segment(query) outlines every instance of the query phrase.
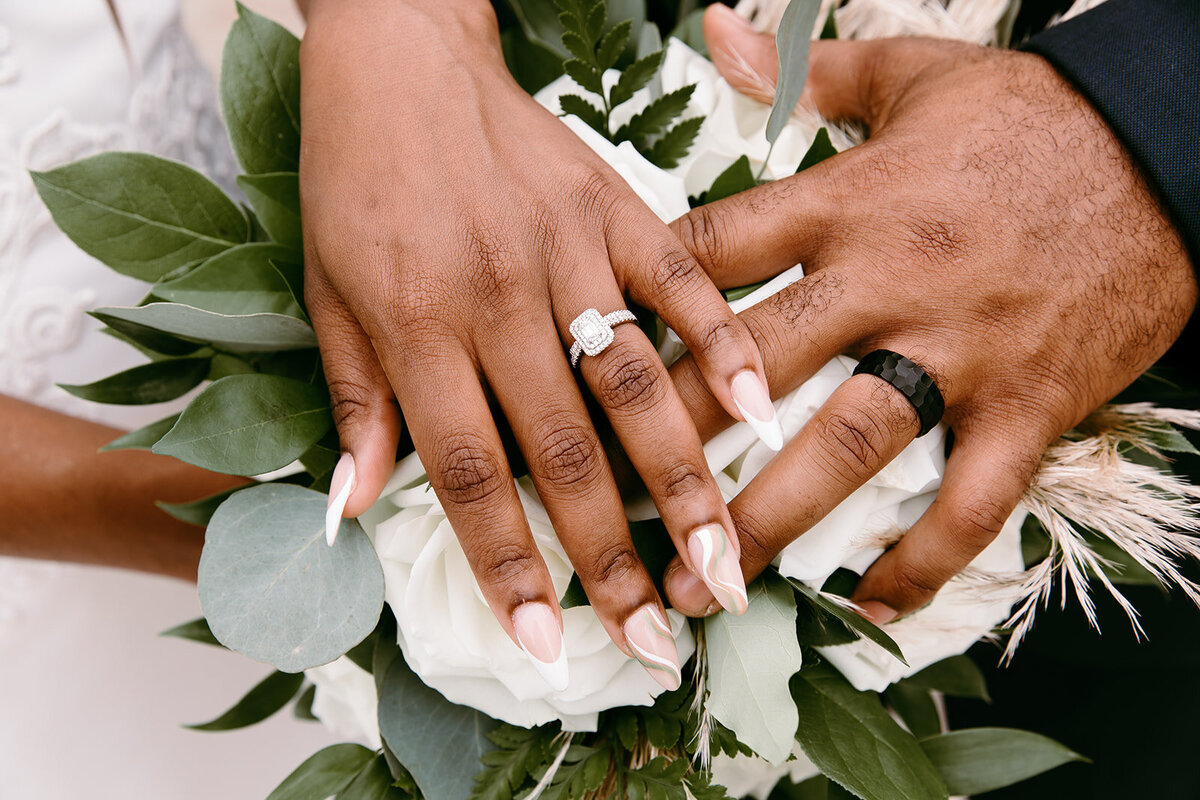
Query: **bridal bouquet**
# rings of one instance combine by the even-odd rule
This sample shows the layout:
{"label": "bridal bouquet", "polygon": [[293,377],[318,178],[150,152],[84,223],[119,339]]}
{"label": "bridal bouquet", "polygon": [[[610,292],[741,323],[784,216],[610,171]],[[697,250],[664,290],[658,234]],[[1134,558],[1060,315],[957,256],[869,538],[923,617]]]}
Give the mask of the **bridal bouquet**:
{"label": "bridal bouquet", "polygon": [[[1010,654],[1056,583],[1090,609],[1089,580],[1120,596],[1118,583],[1146,581],[1179,587],[1197,601],[1200,589],[1180,574],[1175,559],[1200,556],[1195,511],[1200,492],[1168,472],[1162,452],[1192,448],[1175,426],[1198,427],[1198,415],[1142,405],[1106,406],[1049,449],[1022,506],[993,544],[926,607],[881,629],[857,614],[846,599],[861,573],[931,504],[945,466],[945,430],[921,438],[789,548],[749,590],[749,611],[692,622],[671,611],[668,630],[685,662],[682,687],[668,692],[611,642],[586,597],[528,478],[517,479],[517,492],[561,600],[569,678],[565,686],[550,686],[494,620],[416,454],[403,455],[382,497],[360,520],[342,520],[334,546],[325,544],[326,493],[339,452],[313,332],[305,312],[298,188],[298,41],[281,27],[242,8],[225,46],[220,92],[248,208],[185,165],[138,153],[106,153],[34,177],[57,224],[80,246],[113,269],[153,284],[141,305],[94,310],[105,331],[143,352],[149,363],[68,391],[99,402],[151,405],[194,393],[184,411],[121,437],[107,448],[146,448],[214,471],[260,478],[253,486],[163,509],[207,529],[198,587],[205,616],[167,633],[233,649],[277,669],[204,730],[225,730],[255,723],[288,706],[348,740],[316,753],[278,786],[269,800],[400,798],[437,800],[623,797],[674,800],[754,796],[936,800],[1005,786],[1081,756],[1041,736],[1006,728],[945,731],[936,702],[940,694],[987,697],[982,675],[962,653],[980,638],[1008,635]],[[850,0],[834,13],[815,0],[757,9],[761,24],[778,27],[783,76],[770,109],[732,91],[703,54],[696,13],[683,14],[666,43],[638,0],[516,0],[504,17],[503,45],[515,77],[620,174],[664,221],[742,189],[807,168],[855,142],[853,135],[795,108],[811,36],[904,32]],[[718,435],[705,449],[719,487],[731,498],[760,471],[772,453],[743,422]],[[793,436],[852,370],[854,361],[839,357],[776,404],[786,438]],[[652,574],[660,574],[673,551],[651,503],[635,496],[626,505],[637,547]],[[735,311],[759,302],[804,274],[798,266],[763,285],[728,293]],[[643,321],[667,362],[679,357],[683,346],[653,318]],[[1001,41],[1009,7],[999,3],[972,36]],[[939,25],[958,24],[964,3],[954,2],[921,12]]]}

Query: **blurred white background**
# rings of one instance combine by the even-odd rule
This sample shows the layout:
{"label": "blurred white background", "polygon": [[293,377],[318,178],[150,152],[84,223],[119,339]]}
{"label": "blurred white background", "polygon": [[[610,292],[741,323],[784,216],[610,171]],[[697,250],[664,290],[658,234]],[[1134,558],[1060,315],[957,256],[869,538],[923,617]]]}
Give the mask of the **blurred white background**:
{"label": "blurred white background", "polygon": [[[215,76],[219,69],[221,48],[225,37],[236,15],[235,0],[182,0],[181,6],[185,26],[193,38],[200,56]],[[303,30],[303,20],[293,0],[241,0],[245,6],[284,25],[299,36]]]}

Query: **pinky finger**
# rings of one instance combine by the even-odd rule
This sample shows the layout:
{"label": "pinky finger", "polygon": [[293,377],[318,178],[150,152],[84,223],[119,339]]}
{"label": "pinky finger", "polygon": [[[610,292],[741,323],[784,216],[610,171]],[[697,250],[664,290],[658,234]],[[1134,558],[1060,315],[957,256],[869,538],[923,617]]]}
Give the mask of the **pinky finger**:
{"label": "pinky finger", "polygon": [[995,539],[1013,512],[1032,477],[1041,451],[1031,445],[1027,458],[1015,458],[1010,438],[989,434],[985,437],[961,438],[950,455],[942,485],[935,500],[905,536],[870,567],[859,582],[852,599],[872,621],[880,625],[925,606],[945,583],[963,570]]}
{"label": "pinky finger", "polygon": [[392,473],[401,430],[401,417],[392,389],[378,360],[371,341],[348,308],[322,275],[313,270],[306,277],[306,301],[318,340],[334,418],[343,453],[332,475],[326,521],[326,540],[333,545],[342,517],[355,517],[366,511],[376,500]]}

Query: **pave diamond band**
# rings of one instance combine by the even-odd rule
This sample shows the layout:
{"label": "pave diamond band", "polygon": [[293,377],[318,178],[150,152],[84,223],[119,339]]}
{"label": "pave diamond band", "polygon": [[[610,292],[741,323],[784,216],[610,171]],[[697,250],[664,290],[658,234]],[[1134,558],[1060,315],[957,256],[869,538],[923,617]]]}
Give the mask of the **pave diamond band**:
{"label": "pave diamond band", "polygon": [[589,308],[573,320],[569,326],[569,331],[574,340],[570,348],[570,360],[572,367],[576,367],[582,355],[594,356],[600,353],[614,341],[613,327],[624,322],[637,322],[635,315],[627,310],[618,310],[602,316],[596,308]]}
{"label": "pave diamond band", "polygon": [[880,349],[867,354],[854,369],[853,375],[868,374],[873,375],[889,383],[902,393],[912,404],[918,415],[920,426],[918,437],[925,435],[939,423],[945,411],[944,399],[932,377],[919,365],[896,352]]}

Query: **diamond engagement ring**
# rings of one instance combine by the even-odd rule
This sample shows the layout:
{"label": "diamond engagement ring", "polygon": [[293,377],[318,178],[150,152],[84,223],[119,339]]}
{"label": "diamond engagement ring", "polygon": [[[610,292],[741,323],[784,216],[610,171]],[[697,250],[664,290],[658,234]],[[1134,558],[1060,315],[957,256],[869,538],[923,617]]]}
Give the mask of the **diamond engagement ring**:
{"label": "diamond engagement ring", "polygon": [[614,340],[613,328],[618,324],[637,321],[635,315],[627,310],[618,310],[602,316],[596,308],[589,308],[573,320],[569,326],[569,331],[575,340],[570,347],[570,360],[572,367],[576,367],[582,355],[596,356],[607,348]]}

